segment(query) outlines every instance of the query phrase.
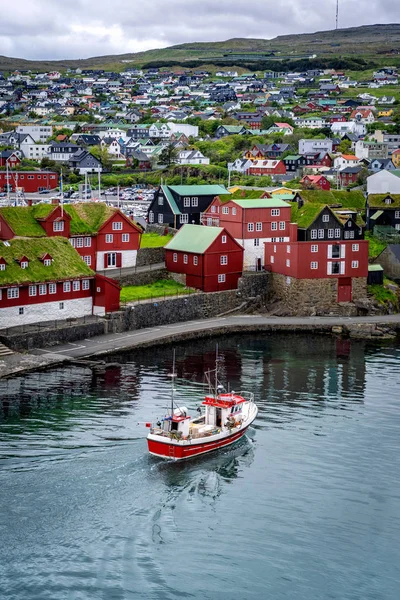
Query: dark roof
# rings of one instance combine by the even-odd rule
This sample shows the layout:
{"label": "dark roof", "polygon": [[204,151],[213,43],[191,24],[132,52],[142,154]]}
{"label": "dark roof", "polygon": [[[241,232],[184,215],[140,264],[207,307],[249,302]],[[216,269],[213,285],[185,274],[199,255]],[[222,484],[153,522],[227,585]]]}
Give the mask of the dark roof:
{"label": "dark roof", "polygon": [[400,244],[389,244],[388,247],[398,260],[400,261]]}

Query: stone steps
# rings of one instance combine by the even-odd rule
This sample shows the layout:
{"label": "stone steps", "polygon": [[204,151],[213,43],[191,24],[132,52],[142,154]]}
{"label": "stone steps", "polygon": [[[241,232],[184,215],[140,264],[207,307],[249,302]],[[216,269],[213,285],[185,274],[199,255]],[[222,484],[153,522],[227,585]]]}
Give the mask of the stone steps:
{"label": "stone steps", "polygon": [[13,351],[6,346],[4,344],[0,343],[0,357],[1,357],[13,354]]}

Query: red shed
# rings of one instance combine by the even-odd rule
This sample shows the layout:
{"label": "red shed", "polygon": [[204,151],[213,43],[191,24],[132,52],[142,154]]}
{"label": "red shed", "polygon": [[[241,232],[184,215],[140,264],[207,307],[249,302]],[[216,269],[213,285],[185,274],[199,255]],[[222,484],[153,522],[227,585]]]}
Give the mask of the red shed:
{"label": "red shed", "polygon": [[221,227],[210,227],[198,225],[186,224],[178,232],[165,248],[166,254],[166,266],[169,271],[186,275],[186,285],[200,289],[206,292],[222,291],[237,288],[238,280],[242,273],[243,265],[243,248],[228,231]]}

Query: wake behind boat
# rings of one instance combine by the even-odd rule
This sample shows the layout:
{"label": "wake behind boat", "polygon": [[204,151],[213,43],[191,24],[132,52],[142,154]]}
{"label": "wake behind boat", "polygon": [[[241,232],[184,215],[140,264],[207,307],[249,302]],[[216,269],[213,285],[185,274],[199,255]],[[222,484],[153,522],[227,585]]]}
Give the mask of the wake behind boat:
{"label": "wake behind boat", "polygon": [[175,407],[174,400],[175,356],[173,361],[171,406],[168,414],[158,422],[156,426],[150,424],[150,431],[147,438],[148,442],[148,449],[151,454],[166,459],[176,461],[186,459],[213,451],[233,443],[240,439],[257,416],[258,409],[254,401],[254,394],[250,392],[226,392],[218,380],[218,350],[215,369],[205,374],[209,385],[209,392],[199,408],[201,414],[195,418],[190,418],[187,407]]}

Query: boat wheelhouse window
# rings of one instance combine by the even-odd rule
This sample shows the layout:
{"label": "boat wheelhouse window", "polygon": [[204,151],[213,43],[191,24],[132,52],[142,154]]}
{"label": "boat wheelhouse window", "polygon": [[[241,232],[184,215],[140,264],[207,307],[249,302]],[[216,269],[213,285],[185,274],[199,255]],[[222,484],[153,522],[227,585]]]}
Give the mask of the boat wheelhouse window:
{"label": "boat wheelhouse window", "polygon": [[177,431],[178,429],[178,422],[176,422],[172,421],[171,424],[171,431]]}

